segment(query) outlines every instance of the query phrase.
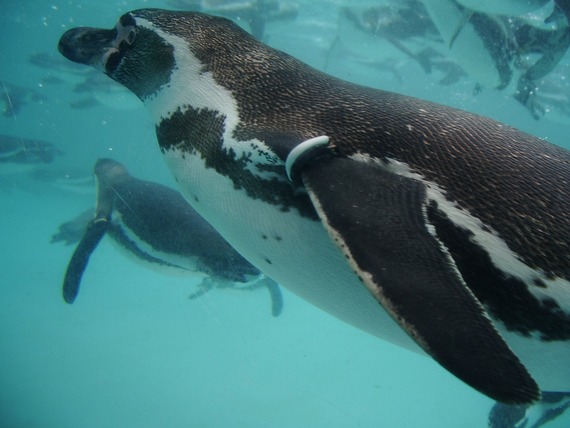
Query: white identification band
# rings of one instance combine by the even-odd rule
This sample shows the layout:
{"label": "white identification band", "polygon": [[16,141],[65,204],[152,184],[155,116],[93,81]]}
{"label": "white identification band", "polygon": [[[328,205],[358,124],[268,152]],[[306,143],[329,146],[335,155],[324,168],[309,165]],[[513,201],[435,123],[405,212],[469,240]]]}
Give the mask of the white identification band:
{"label": "white identification band", "polygon": [[285,164],[286,172],[288,177],[290,181],[293,181],[291,174],[294,166],[298,159],[304,154],[314,149],[329,144],[329,136],[318,136],[304,141],[295,147],[291,151],[287,157]]}

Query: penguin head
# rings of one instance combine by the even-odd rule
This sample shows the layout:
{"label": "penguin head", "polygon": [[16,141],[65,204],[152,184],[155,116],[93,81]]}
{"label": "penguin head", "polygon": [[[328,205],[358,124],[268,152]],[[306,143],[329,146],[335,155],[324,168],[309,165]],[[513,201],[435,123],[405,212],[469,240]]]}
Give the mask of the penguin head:
{"label": "penguin head", "polygon": [[128,177],[129,173],[126,167],[122,164],[112,159],[106,158],[100,158],[96,163],[94,167],[94,173],[98,181],[103,181],[110,184],[119,179],[124,177]]}
{"label": "penguin head", "polygon": [[[162,87],[169,84],[172,73],[181,66],[177,61],[182,57],[190,57],[190,67],[194,68],[196,73],[201,73],[215,66],[216,58],[235,52],[236,38],[254,39],[228,19],[192,12],[179,12],[155,9],[142,9],[124,14],[113,29],[109,30],[86,27],[80,27],[69,30],[61,37],[58,47],[61,54],[72,61],[92,66],[100,70],[135,93],[143,101],[160,91]],[[184,67],[188,68],[189,62],[185,61]],[[240,42],[240,48],[244,50],[244,45]],[[231,37],[227,37],[229,29]]]}

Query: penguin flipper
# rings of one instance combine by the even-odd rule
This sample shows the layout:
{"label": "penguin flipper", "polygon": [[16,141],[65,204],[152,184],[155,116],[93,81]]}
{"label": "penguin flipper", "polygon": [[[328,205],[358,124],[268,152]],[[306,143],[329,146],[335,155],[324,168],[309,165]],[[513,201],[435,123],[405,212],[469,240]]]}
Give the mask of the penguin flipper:
{"label": "penguin flipper", "polygon": [[461,18],[457,24],[450,38],[449,44],[448,48],[451,50],[457,38],[463,29],[465,27],[472,17],[474,13],[473,11],[466,9],[465,9],[462,14]]}
{"label": "penguin flipper", "polygon": [[451,373],[474,388],[498,401],[515,404],[530,403],[540,399],[540,390],[534,380],[497,331],[481,305],[463,281],[451,257],[428,227],[426,216],[427,195],[424,183],[391,172],[375,164],[339,157],[321,156],[311,161],[305,160],[300,175],[321,220],[335,244],[339,247],[360,279],[384,308],[409,335],[430,355]]}
{"label": "penguin flipper", "polygon": [[283,307],[283,298],[279,284],[270,278],[267,277],[262,280],[264,285],[266,286],[269,292],[271,298],[272,308],[272,317],[278,317],[282,313]]}
{"label": "penguin flipper", "polygon": [[90,257],[107,230],[109,221],[105,218],[101,218],[93,220],[89,223],[81,240],[77,246],[69,262],[64,279],[62,292],[65,302],[72,304],[78,294],[82,276],[88,263]]}

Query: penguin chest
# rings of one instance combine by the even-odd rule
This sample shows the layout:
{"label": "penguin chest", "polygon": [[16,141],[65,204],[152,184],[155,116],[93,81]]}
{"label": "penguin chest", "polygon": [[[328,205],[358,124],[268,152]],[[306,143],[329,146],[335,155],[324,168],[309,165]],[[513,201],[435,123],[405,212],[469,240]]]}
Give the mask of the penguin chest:
{"label": "penguin chest", "polygon": [[[199,154],[191,155],[175,150],[164,151],[166,160],[183,193],[192,206],[211,223],[232,246],[257,268],[291,291],[323,310],[354,326],[398,345],[421,352],[420,348],[403,332],[361,283],[345,261],[344,257],[334,245],[319,220],[305,212],[302,204],[287,206],[287,196],[275,196],[283,191],[282,185],[291,186],[276,179],[265,181],[263,188],[256,189],[240,188],[228,177],[218,173],[215,169],[207,166]],[[275,199],[268,198],[273,191]]]}

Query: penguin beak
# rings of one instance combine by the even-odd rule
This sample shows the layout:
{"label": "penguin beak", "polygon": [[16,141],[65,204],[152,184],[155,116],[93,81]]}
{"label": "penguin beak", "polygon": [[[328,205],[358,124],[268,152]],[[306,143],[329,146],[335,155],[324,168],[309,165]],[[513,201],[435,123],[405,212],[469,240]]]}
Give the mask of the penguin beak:
{"label": "penguin beak", "polygon": [[105,64],[109,51],[114,48],[114,41],[117,36],[117,29],[108,30],[86,27],[79,27],[67,31],[61,38],[58,45],[59,52],[68,59],[74,62],[92,66],[105,72]]}

